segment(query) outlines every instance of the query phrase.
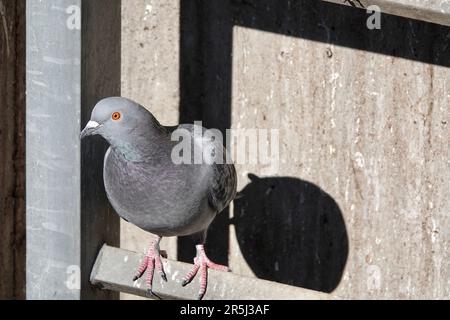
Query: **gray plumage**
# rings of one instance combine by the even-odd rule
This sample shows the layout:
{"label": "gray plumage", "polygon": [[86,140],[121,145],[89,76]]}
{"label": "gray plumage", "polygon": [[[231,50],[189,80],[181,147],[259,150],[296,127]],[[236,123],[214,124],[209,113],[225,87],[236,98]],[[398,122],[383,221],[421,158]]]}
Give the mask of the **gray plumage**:
{"label": "gray plumage", "polygon": [[[111,145],[105,156],[104,163],[104,182],[107,195],[116,212],[126,220],[145,230],[161,236],[183,236],[205,232],[216,215],[229,205],[236,195],[236,172],[233,164],[175,164],[171,157],[173,149],[178,142],[171,140],[171,134],[177,129],[184,129],[190,133],[191,142],[194,147],[198,146],[198,140],[194,135],[194,128],[204,132],[204,128],[197,128],[193,125],[182,125],[175,127],[166,127],[161,125],[150,112],[140,105],[126,98],[114,97],[101,100],[92,111],[91,123],[95,123],[95,127],[91,126],[83,131],[82,136],[98,134],[104,137]],[[115,113],[120,113],[120,120],[115,120],[110,117]],[[211,141],[225,153],[223,145]]]}

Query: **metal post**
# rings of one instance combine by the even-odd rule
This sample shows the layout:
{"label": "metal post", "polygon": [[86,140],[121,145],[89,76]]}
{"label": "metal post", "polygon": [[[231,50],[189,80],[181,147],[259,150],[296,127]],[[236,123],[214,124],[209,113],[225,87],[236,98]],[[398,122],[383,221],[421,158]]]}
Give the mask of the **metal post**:
{"label": "metal post", "polygon": [[101,167],[105,144],[101,140],[89,141],[81,147],[79,136],[81,121],[85,121],[95,101],[103,97],[120,94],[120,0],[53,0],[43,1],[27,0],[26,17],[27,75],[26,158],[27,262],[27,282],[26,287],[28,299],[55,299],[116,298],[116,294],[94,290],[89,284],[89,275],[98,251],[105,242],[116,245],[119,241],[119,220],[112,213],[102,190]]}

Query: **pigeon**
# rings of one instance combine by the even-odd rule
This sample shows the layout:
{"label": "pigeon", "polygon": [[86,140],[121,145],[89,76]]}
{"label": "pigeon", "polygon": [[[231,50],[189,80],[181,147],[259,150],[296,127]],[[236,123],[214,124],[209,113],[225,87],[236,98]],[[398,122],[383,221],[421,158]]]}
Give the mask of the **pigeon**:
{"label": "pigeon", "polygon": [[[150,247],[142,263],[137,270],[134,280],[141,278],[147,269],[146,283],[148,296],[159,298],[152,289],[154,271],[157,271],[163,280],[167,281],[162,262],[163,251],[160,247],[161,237],[192,236],[196,245],[196,254],[192,270],[183,278],[182,286],[189,284],[200,271],[200,288],[197,299],[202,300],[206,292],[208,268],[226,272],[229,268],[212,262],[208,257],[204,248],[208,228],[216,216],[227,207],[236,196],[237,178],[234,164],[224,160],[228,155],[222,141],[204,136],[206,129],[201,126],[193,124],[183,124],[172,127],[164,126],[142,105],[123,97],[109,97],[98,102],[93,109],[90,120],[80,134],[81,139],[94,135],[101,135],[110,145],[104,157],[103,174],[105,191],[112,206],[120,217],[153,235]],[[194,152],[199,150],[202,161],[195,161]],[[179,151],[181,136],[187,147]],[[179,161],[180,155],[191,161]],[[173,139],[175,133],[179,139]]]}

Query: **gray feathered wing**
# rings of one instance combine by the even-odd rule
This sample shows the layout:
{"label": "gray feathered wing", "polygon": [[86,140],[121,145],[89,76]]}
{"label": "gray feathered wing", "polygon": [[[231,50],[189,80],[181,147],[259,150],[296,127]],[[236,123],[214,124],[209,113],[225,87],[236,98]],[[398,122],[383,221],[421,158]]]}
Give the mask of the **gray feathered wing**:
{"label": "gray feathered wing", "polygon": [[209,198],[210,205],[219,213],[226,208],[235,197],[236,195],[237,182],[237,178],[235,168],[233,164],[212,164],[215,172],[214,177],[211,188]]}
{"label": "gray feathered wing", "polygon": [[[227,207],[236,196],[237,182],[237,177],[235,167],[233,163],[227,163],[227,151],[222,142],[220,141],[205,142],[203,139],[202,143],[211,143],[214,149],[222,151],[218,156],[223,160],[218,163],[213,163],[212,166],[214,172],[211,183],[208,199],[211,206],[214,209],[219,213]],[[180,124],[182,125],[171,127],[165,127],[168,132],[171,133],[177,129],[185,129],[189,131],[194,138],[194,125],[190,124]],[[202,133],[205,133],[206,129],[202,128]]]}

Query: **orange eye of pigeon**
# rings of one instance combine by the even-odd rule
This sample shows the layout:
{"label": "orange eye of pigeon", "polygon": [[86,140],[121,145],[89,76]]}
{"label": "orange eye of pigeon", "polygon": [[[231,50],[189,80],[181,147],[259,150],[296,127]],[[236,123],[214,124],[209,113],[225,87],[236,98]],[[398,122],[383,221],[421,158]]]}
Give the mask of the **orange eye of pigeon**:
{"label": "orange eye of pigeon", "polygon": [[121,115],[120,112],[114,112],[112,115],[112,119],[115,121],[117,121],[121,119]]}

